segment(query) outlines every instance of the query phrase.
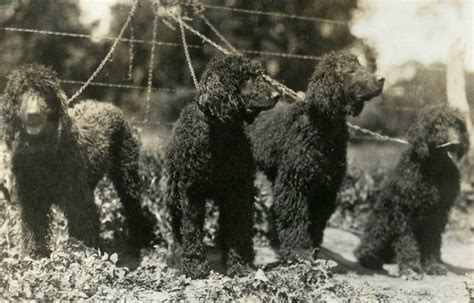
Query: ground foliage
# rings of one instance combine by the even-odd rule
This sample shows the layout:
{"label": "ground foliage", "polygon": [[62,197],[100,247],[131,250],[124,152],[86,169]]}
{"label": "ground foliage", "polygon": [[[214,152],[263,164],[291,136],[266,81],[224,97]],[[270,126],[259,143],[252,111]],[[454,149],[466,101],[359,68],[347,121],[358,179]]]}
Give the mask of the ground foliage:
{"label": "ground foliage", "polygon": [[[68,237],[67,228],[67,221],[59,209],[52,207],[52,239],[51,244],[53,251],[51,257],[37,260],[20,255],[20,233],[18,204],[0,199],[0,299],[19,300],[31,299],[38,300],[182,300],[231,301],[235,300],[272,301],[278,300],[305,301],[310,298],[320,301],[331,301],[344,296],[348,286],[332,278],[331,268],[334,264],[323,260],[313,261],[302,261],[289,264],[258,269],[248,276],[230,278],[214,271],[207,280],[193,280],[177,274],[176,270],[168,266],[167,261],[170,257],[168,248],[171,244],[169,222],[159,194],[161,159],[155,154],[145,153],[142,158],[141,170],[144,186],[144,203],[149,206],[158,218],[159,223],[156,231],[158,238],[155,248],[142,252],[142,260],[133,260],[121,252],[121,244],[127,235],[123,228],[123,217],[120,211],[121,207],[116,193],[108,180],[102,180],[96,191],[96,201],[100,206],[102,227],[101,236],[106,244],[105,251],[90,248]],[[212,218],[206,226],[208,241],[214,237],[216,212],[209,206],[208,215]],[[267,216],[257,211],[257,238],[264,238],[263,232],[267,227],[264,223]]]}
{"label": "ground foliage", "polygon": [[[141,162],[141,172],[144,189],[143,199],[145,204],[150,207],[158,219],[157,233],[157,243],[154,249],[143,251],[141,260],[131,258],[121,252],[121,246],[126,236],[123,226],[123,218],[118,197],[109,181],[105,179],[101,181],[96,192],[96,202],[100,205],[102,226],[101,236],[106,244],[105,252],[89,248],[67,237],[67,222],[61,212],[55,207],[52,212],[52,243],[53,252],[50,259],[33,260],[20,254],[19,210],[17,204],[0,199],[0,299],[19,300],[29,299],[42,300],[129,300],[163,301],[172,300],[203,301],[306,301],[310,299],[318,301],[340,301],[346,299],[365,296],[364,292],[333,277],[331,270],[334,263],[321,260],[311,262],[306,261],[262,267],[246,277],[227,277],[215,271],[206,280],[193,280],[177,274],[176,270],[168,265],[169,249],[172,243],[167,214],[160,196],[161,158],[155,153],[144,152]],[[333,226],[358,232],[367,217],[374,192],[384,177],[384,171],[370,173],[351,167],[340,194],[339,207],[331,222]],[[255,239],[256,247],[268,245],[269,229],[268,212],[272,202],[270,184],[260,174],[255,182],[260,191],[256,198]],[[460,202],[453,212],[450,229],[472,230],[472,223],[467,220],[466,212],[472,213],[472,206]],[[206,227],[206,243],[212,243],[216,228],[217,211],[209,202]],[[378,292],[374,295],[381,300],[383,295]]]}

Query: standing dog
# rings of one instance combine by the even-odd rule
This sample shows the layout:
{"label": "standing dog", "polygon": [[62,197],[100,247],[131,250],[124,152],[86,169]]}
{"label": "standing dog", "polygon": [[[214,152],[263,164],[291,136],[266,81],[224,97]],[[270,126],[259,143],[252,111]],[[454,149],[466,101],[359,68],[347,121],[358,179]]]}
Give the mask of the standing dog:
{"label": "standing dog", "polygon": [[313,247],[317,247],[321,244],[326,223],[335,209],[336,197],[346,170],[346,155],[348,136],[346,121],[346,115],[358,116],[362,110],[365,102],[382,93],[384,79],[367,71],[359,63],[355,56],[343,53],[332,53],[325,56],[316,68],[308,86],[305,102],[297,103],[262,113],[251,127],[250,132],[254,156],[260,169],[273,184],[274,202],[271,215],[280,248],[280,253],[283,258],[292,258],[304,255]]}
{"label": "standing dog", "polygon": [[70,235],[90,246],[98,246],[100,228],[99,213],[95,203],[93,191],[100,179],[106,174],[111,178],[123,204],[131,248],[137,249],[147,245],[153,238],[154,217],[140,206],[141,185],[138,170],[139,143],[133,135],[120,110],[111,104],[89,101],[83,102],[68,110],[65,96],[55,72],[49,68],[40,65],[30,64],[18,68],[10,73],[0,108],[4,125],[3,129],[8,148],[12,154],[12,170],[15,181],[16,191],[21,207],[21,216],[24,234],[23,239],[25,249],[32,256],[44,257],[49,255],[48,241],[50,236],[49,225],[49,214],[51,205],[56,204],[64,211],[68,221]]}
{"label": "standing dog", "polygon": [[245,132],[245,123],[251,122],[262,111],[274,107],[276,100],[271,97],[272,91],[263,79],[263,70],[260,65],[244,57],[235,56],[212,59],[201,78],[199,86],[200,92],[195,103],[188,105],[182,112],[174,128],[172,136],[165,153],[164,168],[165,197],[171,214],[173,231],[175,239],[182,247],[182,254],[179,269],[185,274],[194,278],[205,277],[209,272],[209,267],[205,258],[203,242],[206,199],[214,200],[219,208],[219,221],[218,242],[223,251],[223,260],[227,261],[229,275],[244,273],[248,270],[254,257],[252,238],[253,234],[255,165],[252,156],[250,142]]}
{"label": "standing dog", "polygon": [[408,139],[411,145],[404,153],[399,162],[380,190],[371,215],[365,228],[361,243],[356,252],[357,259],[365,267],[378,270],[382,269],[382,265],[395,257],[400,268],[400,273],[410,275],[414,273],[446,274],[446,270],[440,259],[441,238],[448,220],[449,211],[457,198],[460,188],[460,173],[454,161],[465,155],[469,147],[469,138],[462,115],[458,111],[445,106],[430,108],[421,113],[409,130]]}

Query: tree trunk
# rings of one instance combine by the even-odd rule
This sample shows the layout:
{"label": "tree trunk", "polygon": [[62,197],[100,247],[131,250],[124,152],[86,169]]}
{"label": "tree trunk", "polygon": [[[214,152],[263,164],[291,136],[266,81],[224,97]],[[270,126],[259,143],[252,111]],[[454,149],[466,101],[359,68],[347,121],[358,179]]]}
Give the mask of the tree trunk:
{"label": "tree trunk", "polygon": [[459,109],[463,114],[465,116],[467,128],[470,136],[470,141],[471,147],[469,152],[463,163],[462,172],[463,170],[463,188],[471,193],[473,200],[474,198],[473,191],[474,181],[474,132],[472,123],[470,107],[466,96],[464,70],[465,50],[465,43],[460,37],[451,45],[449,55],[447,66],[447,96],[448,102],[451,106]]}

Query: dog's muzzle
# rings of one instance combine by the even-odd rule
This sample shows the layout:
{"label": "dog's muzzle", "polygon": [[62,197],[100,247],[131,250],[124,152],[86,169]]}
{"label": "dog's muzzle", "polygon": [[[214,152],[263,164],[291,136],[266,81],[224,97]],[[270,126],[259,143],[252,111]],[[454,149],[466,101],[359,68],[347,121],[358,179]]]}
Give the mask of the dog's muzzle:
{"label": "dog's muzzle", "polygon": [[436,146],[436,148],[440,150],[445,151],[450,159],[454,161],[458,161],[462,156],[462,147],[460,142],[456,141],[452,141],[450,142],[444,143]]}

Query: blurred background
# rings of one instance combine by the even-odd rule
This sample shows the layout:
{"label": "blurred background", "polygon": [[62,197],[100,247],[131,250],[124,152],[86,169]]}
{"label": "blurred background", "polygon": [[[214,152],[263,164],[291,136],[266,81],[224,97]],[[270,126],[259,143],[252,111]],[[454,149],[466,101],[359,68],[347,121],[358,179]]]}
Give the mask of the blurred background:
{"label": "blurred background", "polygon": [[[320,56],[329,51],[345,49],[356,53],[363,64],[383,75],[387,80],[383,95],[369,102],[361,116],[350,121],[363,127],[391,136],[404,137],[407,129],[417,112],[424,106],[446,102],[446,65],[449,47],[456,38],[462,37],[466,44],[465,67],[467,98],[474,108],[474,70],[472,40],[472,1],[438,0],[398,1],[354,0],[303,0],[283,1],[261,0],[202,0],[202,14],[238,49],[263,63],[268,74],[296,91],[306,91],[307,82]],[[139,7],[123,37],[137,41],[121,41],[104,69],[78,99],[93,98],[118,104],[142,131],[145,148],[161,145],[169,135],[173,123],[177,118],[181,108],[193,98],[194,92],[193,82],[186,64],[178,26],[154,8],[151,1],[139,1]],[[0,90],[4,87],[7,73],[15,66],[29,62],[37,62],[53,66],[57,71],[67,93],[70,97],[94,71],[112,45],[131,8],[131,0],[0,0]],[[378,142],[357,133],[353,138],[350,153],[350,160],[368,158],[362,162],[372,167],[391,165],[403,147],[395,143]],[[190,54],[198,79],[209,59],[218,52],[187,31]],[[190,5],[186,21],[198,30],[215,41],[221,41],[206,23],[194,13]],[[156,45],[151,82],[152,90],[148,104],[147,92],[154,13],[159,15],[156,31]],[[141,123],[147,119],[150,123]]]}
{"label": "blurred background", "polygon": [[[459,74],[464,74],[466,98],[472,110],[474,105],[473,0],[203,0],[196,8],[238,50],[261,62],[269,75],[296,91],[304,92],[314,68],[321,56],[330,51],[343,50],[355,53],[366,67],[384,76],[387,80],[382,95],[368,102],[360,117],[350,119],[350,123],[393,137],[405,138],[407,130],[422,107],[447,102],[447,80],[448,58],[451,46],[459,37],[465,42],[465,59],[459,68]],[[144,149],[155,157],[144,157],[141,166],[146,204],[155,207],[161,234],[168,234],[166,208],[161,204],[159,183],[161,162],[156,155],[169,137],[173,124],[184,105],[193,100],[195,89],[185,58],[178,25],[153,4],[157,0],[139,0],[139,5],[123,37],[103,69],[77,99],[93,98],[120,106],[141,135]],[[7,74],[18,65],[34,62],[52,66],[56,70],[68,96],[72,96],[94,72],[107,54],[129,14],[132,0],[0,0],[0,91],[4,89]],[[399,143],[378,141],[361,133],[352,133],[348,152],[349,170],[339,195],[339,206],[331,225],[360,231],[368,215],[373,195],[406,146]],[[471,165],[471,180],[463,185],[463,195],[450,223],[469,233],[462,236],[462,240],[472,244],[474,227],[474,182],[473,161]],[[186,32],[192,64],[198,79],[210,58],[220,53],[191,33]],[[256,229],[259,236],[267,232],[268,202],[271,198],[270,187],[261,176],[257,181],[261,190],[257,198]],[[179,0],[184,6],[185,21],[206,36],[225,46],[206,21],[197,14],[190,0]],[[112,208],[119,204],[109,183],[102,183],[96,193],[103,215],[102,222],[114,222]],[[5,236],[19,229],[8,229],[18,221],[9,209],[11,205],[0,209],[0,218]],[[2,159],[7,153],[0,143],[0,191],[7,197],[9,188]],[[11,245],[7,237],[0,237],[0,248]],[[106,228],[116,231],[121,225],[105,223]],[[212,234],[216,219],[205,228]],[[156,38],[153,44],[153,25],[156,17]],[[467,115],[474,119],[474,113],[468,109]]]}
{"label": "blurred background", "polygon": [[[465,58],[456,71],[465,77],[465,89],[458,80],[457,93],[466,92],[467,97],[454,100],[467,100],[474,110],[473,0],[202,0],[196,8],[231,44],[245,54],[260,61],[268,74],[294,90],[303,92],[320,57],[329,51],[344,50],[356,53],[363,65],[387,78],[382,95],[368,102],[360,117],[350,119],[351,123],[392,137],[405,138],[407,130],[422,107],[447,102],[447,84],[448,56],[452,43],[461,37],[465,43]],[[77,100],[91,98],[119,105],[141,136],[144,150],[140,164],[144,202],[156,215],[160,237],[170,238],[169,220],[160,185],[162,163],[159,155],[183,106],[193,100],[195,89],[185,58],[178,25],[153,5],[158,0],[138,0],[139,5],[120,42],[103,69]],[[72,96],[95,71],[109,50],[128,16],[132,5],[132,0],[0,0],[0,92],[5,88],[6,77],[13,68],[26,63],[35,62],[51,66],[57,71],[67,95]],[[167,270],[158,250],[148,253],[146,266],[131,276],[115,268],[116,256],[113,265],[105,259],[93,261],[88,254],[66,253],[39,263],[18,261],[20,234],[17,203],[2,203],[10,197],[11,182],[5,146],[0,141],[0,298],[52,300],[63,299],[123,300],[131,295],[130,284],[155,297],[132,297],[142,301],[159,300],[168,290],[181,300],[187,296],[178,288],[193,284]],[[382,141],[360,133],[352,133],[348,151],[349,168],[338,198],[338,208],[329,225],[359,235],[368,217],[379,186],[395,164],[406,145]],[[414,285],[415,281],[393,280],[395,285],[387,284],[387,276],[359,275],[348,275],[340,292],[353,299],[355,293],[346,286],[352,282],[373,300],[415,301],[413,294],[422,301],[435,301],[432,292],[462,294],[468,288],[473,302],[473,284],[452,275],[440,279]],[[457,261],[453,265],[472,268],[474,221],[474,166],[472,161],[464,182],[462,195],[451,214],[443,255]],[[106,240],[125,240],[118,196],[109,181],[102,180],[94,195],[101,211],[102,237]],[[269,232],[268,216],[272,198],[270,184],[258,174],[255,221],[256,243],[262,247]],[[321,284],[321,274],[303,274],[292,266],[292,272],[277,275],[286,279],[275,283],[284,286],[278,294],[289,292],[288,298],[297,298],[288,286],[302,276],[310,277],[299,290],[337,290],[333,284]],[[211,57],[220,53],[191,33],[186,32],[190,55],[198,79]],[[168,2],[179,1],[184,4],[185,22],[216,42],[225,45],[202,17],[193,10],[190,0],[160,0]],[[58,209],[53,210],[53,231],[56,248],[67,240],[67,221]],[[227,290],[242,293],[242,286],[224,283],[225,291],[213,284],[206,291],[206,298],[228,298]],[[328,237],[346,251],[353,251],[354,235],[334,233]],[[210,242],[216,231],[217,213],[216,208],[208,208],[210,220],[206,220],[206,241]],[[274,287],[258,277],[249,288],[262,287],[266,290]],[[411,297],[393,298],[394,294],[404,294],[405,290]],[[367,286],[383,288],[385,294],[380,293]],[[467,107],[467,115],[474,119],[474,112]],[[154,20],[156,20],[156,38],[153,44]],[[195,295],[189,288],[184,293]],[[101,296],[90,297],[96,292]]]}

